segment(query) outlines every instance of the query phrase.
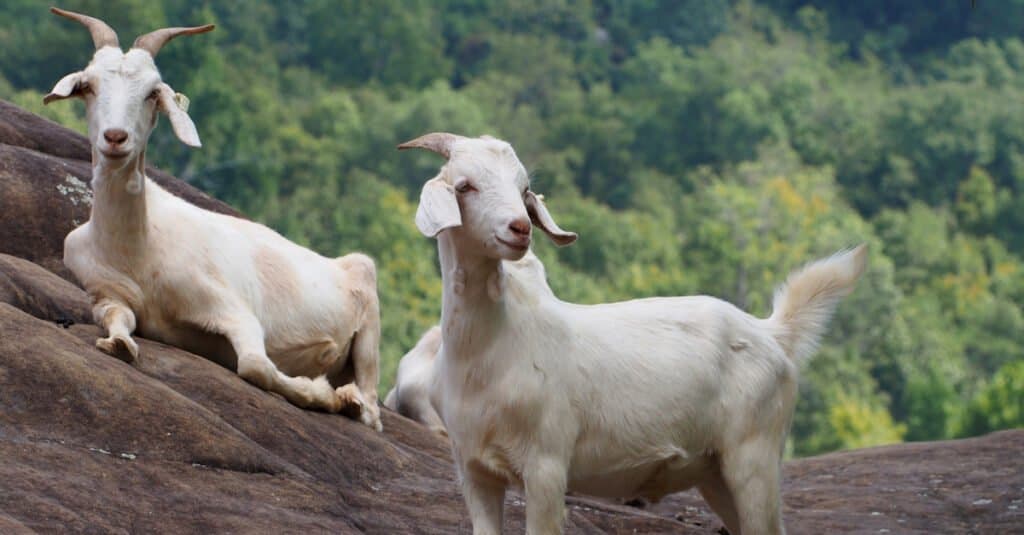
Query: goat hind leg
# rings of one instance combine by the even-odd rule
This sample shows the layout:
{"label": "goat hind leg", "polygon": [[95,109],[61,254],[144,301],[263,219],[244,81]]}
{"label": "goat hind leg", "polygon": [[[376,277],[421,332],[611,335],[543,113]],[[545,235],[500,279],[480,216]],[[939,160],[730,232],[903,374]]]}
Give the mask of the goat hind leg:
{"label": "goat hind leg", "polygon": [[236,312],[225,316],[233,319],[207,322],[211,329],[227,337],[238,357],[237,373],[244,379],[265,390],[280,394],[293,404],[305,408],[315,408],[337,413],[342,406],[325,375],[312,379],[305,377],[291,377],[280,371],[266,353],[264,342],[264,332],[257,319],[250,313]]}
{"label": "goat hind leg", "polygon": [[131,333],[136,329],[136,319],[132,310],[122,302],[108,298],[103,298],[97,302],[93,308],[94,321],[103,327],[107,333],[108,337],[97,339],[95,344],[97,348],[127,363],[132,363],[138,358],[139,350],[137,343],[131,338]]}
{"label": "goat hind leg", "polygon": [[739,520],[732,493],[729,489],[722,475],[718,470],[706,477],[708,478],[699,485],[699,491],[714,512],[719,516],[730,535],[741,535]]}
{"label": "goat hind leg", "polygon": [[352,342],[351,356],[355,376],[354,382],[338,387],[336,392],[344,407],[353,409],[351,416],[368,426],[382,432],[378,403],[377,386],[379,379],[379,342],[380,336],[379,315],[373,306],[368,320],[361,330],[356,333]]}
{"label": "goat hind leg", "polygon": [[745,534],[781,535],[785,533],[782,521],[780,488],[781,476],[781,447],[765,439],[752,439],[740,444],[723,453],[721,467],[724,480],[730,490],[738,518],[740,531]]}

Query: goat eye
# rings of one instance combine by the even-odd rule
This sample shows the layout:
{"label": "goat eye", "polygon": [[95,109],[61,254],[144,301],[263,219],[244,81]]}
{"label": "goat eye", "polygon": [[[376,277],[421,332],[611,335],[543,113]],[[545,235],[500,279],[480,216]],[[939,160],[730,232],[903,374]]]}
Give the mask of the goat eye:
{"label": "goat eye", "polygon": [[81,94],[85,95],[92,94],[93,90],[91,86],[87,83],[79,83],[77,87],[77,91]]}
{"label": "goat eye", "polygon": [[154,90],[147,96],[147,100],[156,100],[159,95],[158,90]]}
{"label": "goat eye", "polygon": [[477,188],[470,182],[466,181],[461,183],[456,186],[456,191],[461,194],[467,193],[471,191],[477,191]]}

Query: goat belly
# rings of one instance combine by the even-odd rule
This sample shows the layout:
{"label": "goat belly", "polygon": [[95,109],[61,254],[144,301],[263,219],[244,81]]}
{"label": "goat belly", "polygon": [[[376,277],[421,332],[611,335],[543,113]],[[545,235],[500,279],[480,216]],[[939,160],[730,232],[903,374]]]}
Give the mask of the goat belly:
{"label": "goat belly", "polygon": [[602,497],[615,498],[626,498],[641,497],[656,501],[667,494],[681,491],[692,487],[703,478],[707,470],[712,467],[711,459],[705,456],[690,456],[684,450],[677,450],[657,460],[641,463],[634,466],[617,468],[606,463],[596,465],[604,468],[594,472],[586,472],[574,464],[570,472],[569,490]]}

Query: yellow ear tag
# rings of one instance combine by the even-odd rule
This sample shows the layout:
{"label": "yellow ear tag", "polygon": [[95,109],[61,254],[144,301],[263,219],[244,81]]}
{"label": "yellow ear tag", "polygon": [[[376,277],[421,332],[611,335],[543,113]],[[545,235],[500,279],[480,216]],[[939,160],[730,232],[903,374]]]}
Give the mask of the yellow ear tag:
{"label": "yellow ear tag", "polygon": [[181,93],[176,92],[174,96],[174,101],[181,111],[187,112],[189,107],[190,102],[187,96]]}

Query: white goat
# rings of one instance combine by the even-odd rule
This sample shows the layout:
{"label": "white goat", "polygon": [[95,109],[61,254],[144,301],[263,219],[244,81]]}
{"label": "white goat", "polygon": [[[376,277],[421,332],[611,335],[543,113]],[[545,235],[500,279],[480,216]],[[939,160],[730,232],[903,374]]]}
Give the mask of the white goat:
{"label": "white goat", "polygon": [[527,174],[509,144],[493,138],[474,139],[436,132],[398,146],[425,148],[449,158],[439,175],[425,184],[415,221],[423,234],[437,238],[443,283],[442,346],[437,358],[432,398],[448,431],[475,534],[500,533],[506,486],[522,486],[526,496],[527,534],[561,533],[566,489],[608,497],[641,496],[652,499],[696,485],[733,534],[783,533],[780,506],[780,468],[782,451],[796,400],[798,364],[811,356],[838,301],[852,289],[866,265],[864,245],[810,265],[792,275],[776,296],[773,313],[769,319],[757,319],[724,301],[706,296],[645,299],[586,307],[560,301],[535,278],[544,274],[540,262],[527,256],[532,222],[560,245],[572,243],[576,236],[557,227],[539,198],[530,190]]}
{"label": "white goat", "polygon": [[430,399],[430,390],[433,379],[435,360],[441,345],[441,328],[435,325],[426,332],[412,349],[401,358],[396,376],[395,385],[385,398],[384,406],[420,423],[439,435],[448,436],[444,425]]}
{"label": "white goat", "polygon": [[43,102],[76,96],[85,99],[93,158],[93,202],[90,221],[71,232],[65,240],[64,262],[92,296],[94,319],[109,335],[96,341],[97,347],[130,363],[138,357],[138,346],[130,335],[135,330],[146,337],[189,349],[229,365],[234,359],[240,376],[264,389],[279,393],[297,406],[355,412],[363,423],[381,430],[377,404],[379,313],[374,262],[365,255],[353,254],[330,260],[292,243],[263,225],[200,209],[167,192],[145,176],[145,148],[160,111],[168,115],[176,135],[188,146],[201,146],[196,129],[175,92],[161,78],[153,59],[165,42],[179,35],[210,31],[214,26],[161,29],[139,37],[127,54],[120,49],[115,31],[98,19],[53,8],[54,13],[78,21],[90,30],[97,50],[87,68],[63,77]]}

